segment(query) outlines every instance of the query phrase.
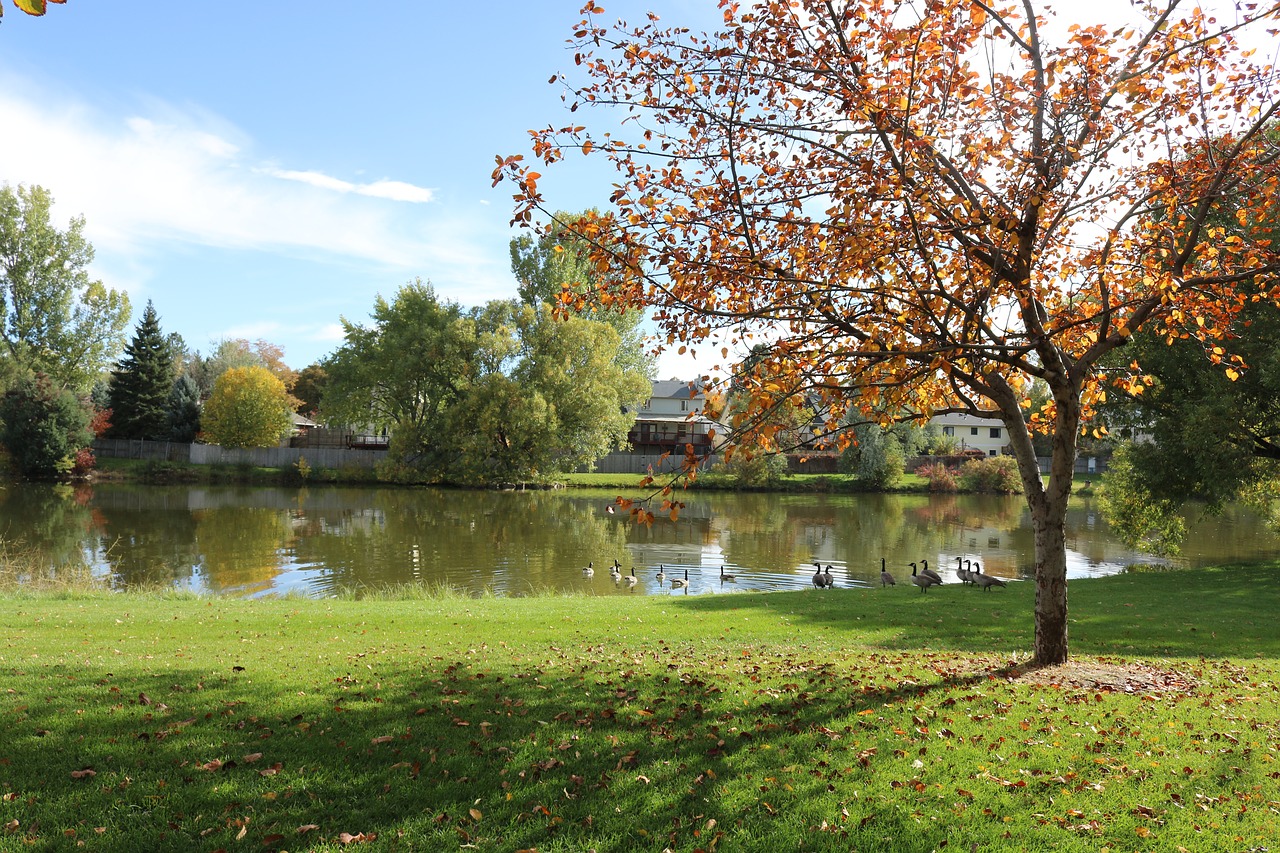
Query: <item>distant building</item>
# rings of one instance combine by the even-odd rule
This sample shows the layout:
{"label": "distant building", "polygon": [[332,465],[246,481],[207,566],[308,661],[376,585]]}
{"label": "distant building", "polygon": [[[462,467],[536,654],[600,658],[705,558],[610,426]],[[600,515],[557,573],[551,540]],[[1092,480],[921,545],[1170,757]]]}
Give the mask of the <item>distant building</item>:
{"label": "distant building", "polygon": [[683,454],[691,443],[696,454],[706,454],[712,447],[711,431],[716,427],[716,422],[702,414],[706,401],[705,391],[699,383],[675,380],[654,381],[651,397],[636,411],[636,421],[629,432],[628,439],[634,452],[646,454],[672,452]]}
{"label": "distant building", "polygon": [[1002,455],[1009,444],[1009,437],[1002,421],[994,418],[982,418],[962,413],[954,414],[936,415],[930,419],[930,424],[938,427],[944,435],[954,438],[958,451],[978,450],[989,456]]}

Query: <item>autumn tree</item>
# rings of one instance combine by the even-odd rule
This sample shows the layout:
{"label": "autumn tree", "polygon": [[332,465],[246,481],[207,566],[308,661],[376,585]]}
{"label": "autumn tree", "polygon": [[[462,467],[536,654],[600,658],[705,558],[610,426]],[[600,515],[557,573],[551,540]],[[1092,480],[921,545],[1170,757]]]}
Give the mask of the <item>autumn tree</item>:
{"label": "autumn tree", "polygon": [[109,392],[112,417],[108,435],[115,438],[166,439],[169,430],[167,401],[175,378],[173,357],[168,341],[161,331],[158,315],[149,300],[146,309],[111,378]]}
{"label": "autumn tree", "polygon": [[[575,123],[533,133],[534,167],[517,156],[501,157],[494,178],[516,184],[514,222],[528,224],[555,209],[543,199],[539,170],[573,153],[608,158],[618,170],[610,211],[571,224],[614,271],[610,295],[652,308],[668,340],[704,352],[764,341],[772,347],[771,370],[746,376],[753,402],[735,415],[739,442],[755,414],[797,398],[817,401],[834,441],[850,408],[868,417],[926,419],[935,412],[960,412],[1001,419],[1011,438],[1034,528],[1036,662],[1049,665],[1068,658],[1065,516],[1077,443],[1107,385],[1134,388],[1138,371],[1105,372],[1098,365],[1143,327],[1164,329],[1198,317],[1190,333],[1228,377],[1247,367],[1219,339],[1245,300],[1237,285],[1251,280],[1262,299],[1279,298],[1277,247],[1249,233],[1226,235],[1212,220],[1224,208],[1244,215],[1277,189],[1277,149],[1261,131],[1278,109],[1273,68],[1251,63],[1239,42],[1277,22],[1277,3],[1250,5],[1216,18],[1199,7],[1182,10],[1178,0],[1136,4],[1133,25],[1064,25],[1025,2],[771,0],[724,6],[724,27],[710,35],[647,21],[609,25],[590,2],[573,36],[578,78],[560,76]],[[1053,437],[1048,482],[1042,480],[1030,439],[1035,429]],[[1050,391],[1048,405],[1024,420],[1028,386],[1039,378]],[[584,127],[584,112],[608,107],[598,132]]]}
{"label": "autumn tree", "polygon": [[282,381],[265,368],[256,366],[229,368],[218,379],[202,413],[204,434],[210,442],[229,448],[241,448],[274,446],[291,431],[292,425],[290,397]]}
{"label": "autumn tree", "polygon": [[51,220],[52,196],[41,186],[0,186],[0,358],[11,377],[39,371],[76,392],[86,391],[122,347],[130,310],[127,296],[90,277],[87,268],[94,258],[93,246],[83,237],[84,217],[73,217],[65,230],[59,230]]}

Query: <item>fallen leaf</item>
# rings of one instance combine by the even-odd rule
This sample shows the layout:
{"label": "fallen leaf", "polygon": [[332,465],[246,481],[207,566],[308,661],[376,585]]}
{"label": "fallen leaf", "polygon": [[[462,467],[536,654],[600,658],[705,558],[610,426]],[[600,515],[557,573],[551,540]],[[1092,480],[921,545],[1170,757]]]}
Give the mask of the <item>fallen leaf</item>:
{"label": "fallen leaf", "polygon": [[392,742],[396,739],[392,736],[380,736],[372,739],[370,744],[376,745],[388,743]]}
{"label": "fallen leaf", "polygon": [[4,828],[6,832],[13,832],[17,830],[20,826],[20,822],[16,819],[12,819],[4,824]]}
{"label": "fallen leaf", "polygon": [[296,831],[299,834],[304,834],[311,831],[315,830],[319,828],[319,826],[315,824],[306,824],[298,827]]}
{"label": "fallen leaf", "polygon": [[259,752],[258,753],[254,753],[243,756],[242,761],[245,763],[253,763],[261,759],[263,754]]}
{"label": "fallen leaf", "polygon": [[473,820],[478,822],[483,818],[483,814],[480,810],[475,808],[469,809],[469,813]]}
{"label": "fallen leaf", "polygon": [[92,777],[96,776],[96,771],[89,769],[84,769],[77,771],[71,771],[71,777],[74,779],[79,779]]}

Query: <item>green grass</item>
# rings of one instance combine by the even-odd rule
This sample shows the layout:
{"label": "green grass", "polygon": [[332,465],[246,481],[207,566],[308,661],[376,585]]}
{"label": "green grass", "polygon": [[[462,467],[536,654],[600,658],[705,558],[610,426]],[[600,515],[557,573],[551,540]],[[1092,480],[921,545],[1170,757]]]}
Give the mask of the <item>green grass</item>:
{"label": "green grass", "polygon": [[397,596],[335,601],[93,595],[0,600],[0,849],[187,850],[336,850],[361,833],[369,850],[605,851],[786,850],[1250,850],[1274,844],[1280,833],[1280,634],[1273,625],[1280,594],[1272,565],[1071,582],[1073,654],[1080,661],[1143,662],[1194,681],[1193,689],[1164,692],[1039,683],[1013,676],[1030,646],[1031,583],[986,593],[949,584],[922,594],[911,588],[650,598]]}

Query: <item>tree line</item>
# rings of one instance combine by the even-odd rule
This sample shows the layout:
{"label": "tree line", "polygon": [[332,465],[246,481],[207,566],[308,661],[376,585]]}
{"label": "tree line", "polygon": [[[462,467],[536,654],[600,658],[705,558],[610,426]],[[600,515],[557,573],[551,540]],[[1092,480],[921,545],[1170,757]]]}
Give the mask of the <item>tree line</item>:
{"label": "tree line", "polygon": [[80,216],[61,231],[50,223],[51,194],[42,187],[0,186],[0,319],[4,348],[0,363],[0,437],[18,473],[29,478],[75,477],[93,466],[88,446],[94,437],[208,442],[230,447],[274,446],[291,433],[294,413],[316,415],[332,424],[391,435],[391,456],[383,472],[388,479],[469,484],[537,480],[587,464],[624,443],[634,412],[649,393],[653,359],[645,353],[638,311],[585,310],[558,316],[551,304],[565,286],[586,273],[579,252],[556,237],[512,240],[512,268],[519,281],[519,297],[470,308],[442,299],[429,284],[415,279],[388,299],[378,295],[368,322],[342,319],[344,342],[322,361],[295,372],[284,362],[282,349],[266,341],[222,340],[206,356],[189,348],[179,334],[165,334],[155,305],[149,300],[129,340],[124,339],[131,306],[126,295],[90,278],[86,270],[94,255]]}

